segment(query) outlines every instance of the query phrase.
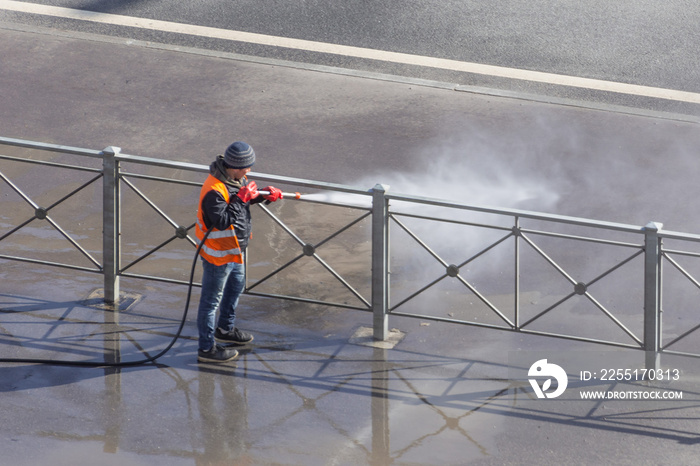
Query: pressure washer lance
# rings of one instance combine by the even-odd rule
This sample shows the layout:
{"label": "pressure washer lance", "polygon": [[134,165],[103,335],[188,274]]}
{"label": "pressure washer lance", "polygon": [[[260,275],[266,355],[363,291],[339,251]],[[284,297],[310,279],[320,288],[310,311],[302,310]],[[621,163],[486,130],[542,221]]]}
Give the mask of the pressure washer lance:
{"label": "pressure washer lance", "polygon": [[[302,195],[298,192],[290,193],[292,192],[282,192],[282,197],[280,198],[285,198],[290,199],[288,198],[300,199]],[[261,190],[257,191],[263,196],[272,194],[268,191]]]}

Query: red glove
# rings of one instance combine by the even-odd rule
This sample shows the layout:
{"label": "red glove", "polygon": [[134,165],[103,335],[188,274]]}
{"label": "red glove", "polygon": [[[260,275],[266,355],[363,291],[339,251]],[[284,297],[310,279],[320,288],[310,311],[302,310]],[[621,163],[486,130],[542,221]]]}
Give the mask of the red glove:
{"label": "red glove", "polygon": [[262,196],[268,201],[273,202],[279,199],[283,198],[283,194],[281,190],[272,186],[268,186],[268,187],[263,188],[263,191],[267,191],[271,194],[265,195]]}
{"label": "red glove", "polygon": [[260,195],[255,181],[250,181],[247,185],[243,186],[238,192],[237,195],[242,201],[246,203],[254,199]]}

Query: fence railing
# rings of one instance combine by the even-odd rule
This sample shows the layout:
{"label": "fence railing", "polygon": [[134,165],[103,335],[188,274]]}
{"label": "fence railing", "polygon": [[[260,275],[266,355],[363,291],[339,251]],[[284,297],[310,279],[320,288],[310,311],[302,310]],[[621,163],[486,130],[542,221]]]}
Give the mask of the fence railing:
{"label": "fence railing", "polygon": [[[342,226],[323,225],[324,238],[311,241],[287,222],[282,211],[260,205],[274,226],[294,244],[295,252],[247,285],[245,293],[373,312],[374,339],[387,339],[389,315],[411,317],[644,350],[646,368],[659,368],[661,353],[700,357],[697,342],[691,337],[700,327],[690,296],[700,290],[700,245],[699,235],[663,231],[661,223],[651,222],[644,227],[520,210],[487,207],[393,193],[388,186],[378,184],[370,189],[271,175],[252,173],[253,179],[320,194],[349,195],[352,200],[310,195],[298,200],[323,209],[344,209]],[[30,208],[24,211],[0,197],[0,259],[62,267],[104,275],[104,299],[112,303],[120,298],[120,278],[126,277],[180,284],[190,283],[182,278],[133,271],[174,244],[188,257],[197,245],[192,235],[197,194],[209,166],[122,154],[118,147],[93,150],[0,137],[0,189],[7,189]],[[95,239],[70,231],[53,218],[53,211],[91,189],[101,197],[101,222],[101,244]],[[46,221],[88,265],[69,260],[38,258],[18,247],[16,239],[31,223]],[[344,299],[323,298],[327,286],[307,287],[297,293],[265,291],[265,284],[284,281],[283,273],[306,259],[312,259],[350,298]],[[122,211],[139,201],[167,227],[161,240],[134,253],[123,250],[123,224],[139,222]],[[27,164],[85,174],[86,179],[69,179],[69,188],[43,206],[35,200],[15,177],[31,186],[39,175],[16,167]],[[368,268],[345,273],[322,250],[342,236],[351,234],[357,242],[370,244],[361,251],[369,255],[369,261],[354,255],[348,262]],[[177,188],[192,191],[181,196],[185,221],[178,222],[140,183],[166,184],[169,200]],[[662,312],[672,312],[677,319],[665,334],[662,328]],[[587,334],[585,322],[602,318],[610,327],[604,327],[597,320]],[[64,155],[95,164],[61,160]],[[665,281],[665,265],[675,276]],[[58,159],[33,154],[61,154]],[[33,153],[5,154],[19,149]],[[664,240],[674,243],[674,248],[664,247]],[[165,176],[153,173],[165,169]]]}

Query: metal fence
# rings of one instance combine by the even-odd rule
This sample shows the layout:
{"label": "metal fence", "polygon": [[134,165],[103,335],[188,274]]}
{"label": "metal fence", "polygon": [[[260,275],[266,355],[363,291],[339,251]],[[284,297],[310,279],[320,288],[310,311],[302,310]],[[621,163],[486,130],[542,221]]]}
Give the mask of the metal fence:
{"label": "metal fence", "polygon": [[[325,237],[309,240],[284,218],[284,211],[260,205],[274,226],[293,243],[293,253],[247,284],[245,293],[372,312],[374,339],[387,339],[389,315],[412,317],[644,350],[647,369],[659,369],[661,353],[700,357],[693,335],[700,327],[700,318],[695,319],[693,294],[700,290],[700,281],[693,276],[700,272],[700,236],[666,231],[656,222],[638,226],[511,209],[493,208],[392,193],[388,186],[378,184],[370,189],[256,173],[250,175],[260,183],[279,184],[312,193],[350,195],[351,201],[330,196],[304,196],[298,201],[326,209],[343,209],[341,226],[324,226]],[[0,259],[48,265],[104,275],[104,300],[112,303],[120,298],[120,278],[128,277],[187,285],[188,280],[151,273],[139,273],[134,270],[172,244],[189,257],[197,244],[192,235],[196,205],[191,201],[184,210],[192,214],[182,223],[177,221],[138,183],[165,183],[169,192],[179,189],[192,191],[182,199],[195,199],[208,166],[122,154],[118,147],[91,150],[0,137],[4,150],[0,155],[0,179],[28,208],[25,214],[0,197]],[[70,188],[42,206],[12,176],[8,167],[26,164],[84,174],[85,180],[70,179]],[[47,222],[88,264],[34,257],[14,242],[32,222]],[[337,300],[324,297],[325,285],[305,287],[295,293],[267,291],[263,288],[303,259],[312,259],[350,298]],[[167,227],[163,239],[134,254],[125,254],[122,231],[125,220],[135,222],[131,215],[124,216],[125,204],[139,201]],[[75,234],[54,219],[53,212],[91,189],[101,203],[101,232],[99,240],[88,234]],[[350,279],[323,249],[347,233],[364,245],[346,261],[365,270],[350,272]],[[78,164],[48,157],[5,154],[10,149],[78,158]],[[580,331],[583,319],[602,318],[606,325],[595,323],[592,334]],[[662,327],[662,312],[670,312],[676,317],[666,333]],[[17,176],[25,182],[33,178],[20,169]],[[255,263],[255,249],[252,245],[247,267]],[[165,175],[151,174],[152,169],[165,170]]]}

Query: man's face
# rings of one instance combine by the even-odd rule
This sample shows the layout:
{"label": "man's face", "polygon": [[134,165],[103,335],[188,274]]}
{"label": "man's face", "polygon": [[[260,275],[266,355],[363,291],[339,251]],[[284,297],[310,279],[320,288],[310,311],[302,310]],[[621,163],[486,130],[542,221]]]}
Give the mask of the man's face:
{"label": "man's face", "polygon": [[239,169],[228,168],[226,169],[228,176],[236,180],[241,180],[245,175],[251,171],[250,167],[247,168]]}

